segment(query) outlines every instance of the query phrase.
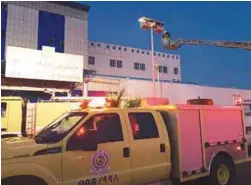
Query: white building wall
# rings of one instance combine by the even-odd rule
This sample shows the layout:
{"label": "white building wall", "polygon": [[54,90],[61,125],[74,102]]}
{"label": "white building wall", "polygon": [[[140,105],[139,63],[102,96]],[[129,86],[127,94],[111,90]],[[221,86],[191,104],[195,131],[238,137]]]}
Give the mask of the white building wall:
{"label": "white building wall", "polygon": [[[170,103],[184,104],[189,99],[198,98],[199,96],[202,98],[208,98],[213,99],[215,104],[220,105],[232,105],[233,101],[233,94],[240,94],[243,99],[251,99],[251,90],[246,90],[226,88],[212,87],[203,86],[188,84],[172,83],[164,82],[161,83],[162,87],[162,97],[170,99]],[[152,97],[152,81],[134,80],[120,80],[120,88],[124,87],[126,91],[125,90],[125,95],[133,96],[146,97]],[[159,89],[157,85],[157,95],[159,95]]]}
{"label": "white building wall", "polygon": [[[89,43],[89,56],[95,57],[95,65],[88,65],[88,69],[96,70],[98,74],[102,75],[115,76],[119,76],[133,78],[141,78],[152,79],[152,71],[151,67],[152,63],[151,56],[151,51],[137,48],[134,48],[106,43],[103,43],[91,41]],[[168,73],[160,73],[160,80],[176,80],[181,81],[180,59],[180,55],[175,55],[164,53],[155,52],[156,54],[155,59],[155,63],[168,68]],[[123,61],[123,68],[114,67],[110,67],[110,59],[119,60]],[[145,71],[141,70],[134,70],[134,62],[145,64]],[[174,74],[174,69],[176,66],[178,69],[178,74]],[[156,77],[157,79],[157,72]]]}

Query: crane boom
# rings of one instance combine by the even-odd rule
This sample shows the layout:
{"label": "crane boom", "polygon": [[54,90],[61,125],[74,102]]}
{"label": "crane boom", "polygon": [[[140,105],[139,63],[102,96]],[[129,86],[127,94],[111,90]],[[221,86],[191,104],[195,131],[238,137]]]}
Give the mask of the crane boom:
{"label": "crane boom", "polygon": [[247,42],[229,41],[211,41],[195,40],[197,39],[191,40],[179,39],[175,40],[171,40],[170,35],[171,37],[170,33],[166,32],[162,37],[162,40],[164,48],[172,50],[175,50],[179,48],[183,45],[187,44],[194,45],[204,45],[220,47],[231,48],[235,48],[247,50],[251,50],[251,42]]}

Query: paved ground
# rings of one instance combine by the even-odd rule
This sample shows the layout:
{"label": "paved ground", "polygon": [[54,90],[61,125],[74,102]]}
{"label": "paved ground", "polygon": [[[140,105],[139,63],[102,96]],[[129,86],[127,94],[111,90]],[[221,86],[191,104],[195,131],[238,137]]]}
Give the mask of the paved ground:
{"label": "paved ground", "polygon": [[249,163],[243,164],[238,165],[237,170],[237,174],[236,183],[233,185],[251,185],[251,162],[247,162]]}

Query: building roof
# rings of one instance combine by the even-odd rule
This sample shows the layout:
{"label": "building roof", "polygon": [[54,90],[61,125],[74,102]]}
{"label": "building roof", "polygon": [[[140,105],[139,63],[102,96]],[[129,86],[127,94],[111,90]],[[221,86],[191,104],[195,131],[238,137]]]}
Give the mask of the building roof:
{"label": "building roof", "polygon": [[54,3],[59,5],[66,6],[76,9],[84,11],[88,11],[87,12],[89,11],[91,7],[87,5],[82,4],[72,1],[51,1],[51,3]]}

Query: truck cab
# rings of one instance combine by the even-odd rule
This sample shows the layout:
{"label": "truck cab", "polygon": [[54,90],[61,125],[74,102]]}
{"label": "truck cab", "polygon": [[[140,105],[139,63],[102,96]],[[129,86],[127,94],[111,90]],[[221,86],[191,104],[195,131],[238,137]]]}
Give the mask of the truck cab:
{"label": "truck cab", "polygon": [[64,185],[105,184],[132,185],[149,183],[167,179],[170,175],[171,167],[170,144],[168,134],[165,130],[165,125],[161,116],[156,110],[131,108],[129,109],[115,108],[103,109],[79,110],[66,113],[40,131],[34,138],[7,138],[2,140],[2,184],[8,185],[11,184],[15,185],[21,183],[28,184],[51,185],[60,183]]}

